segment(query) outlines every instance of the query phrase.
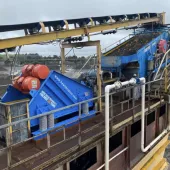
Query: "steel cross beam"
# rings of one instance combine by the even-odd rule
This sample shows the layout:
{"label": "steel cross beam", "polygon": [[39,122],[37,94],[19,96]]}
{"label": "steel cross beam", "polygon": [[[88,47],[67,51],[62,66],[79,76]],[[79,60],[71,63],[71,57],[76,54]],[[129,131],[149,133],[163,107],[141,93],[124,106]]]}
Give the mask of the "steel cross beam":
{"label": "steel cross beam", "polygon": [[157,22],[162,23],[163,21],[163,15],[162,13],[161,17],[157,17],[142,19],[125,21],[121,22],[111,23],[112,22],[108,23],[99,25],[83,27],[67,30],[58,31],[48,32],[44,32],[37,34],[32,35],[28,35],[20,37],[13,38],[3,39],[0,40],[0,49],[5,49],[18,46],[29,45],[42,42],[53,41],[58,39],[62,39],[73,36],[86,35],[88,31],[89,36],[90,34],[91,33],[100,32],[102,31],[120,28],[122,27],[126,27],[135,25],[149,23],[153,22]]}
{"label": "steel cross beam", "polygon": [[[97,52],[97,83],[98,95],[97,93],[98,97],[102,96],[101,95],[101,50],[100,41],[88,41],[86,42],[80,42],[76,43],[64,44],[63,42],[61,49],[61,73],[64,74],[65,72],[65,48],[84,47],[93,46],[97,47],[96,48]],[[102,110],[102,106],[101,99],[100,97],[98,100],[98,111],[101,111]]]}

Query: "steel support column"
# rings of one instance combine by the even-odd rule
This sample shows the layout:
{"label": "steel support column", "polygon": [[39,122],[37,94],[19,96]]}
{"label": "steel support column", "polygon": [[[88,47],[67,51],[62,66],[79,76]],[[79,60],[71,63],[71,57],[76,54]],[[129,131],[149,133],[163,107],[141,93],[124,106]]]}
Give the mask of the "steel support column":
{"label": "steel support column", "polygon": [[[98,89],[97,87],[98,95],[98,97],[101,96],[102,92],[101,91],[101,48],[100,43],[97,43],[97,85]],[[101,99],[100,97],[98,100],[98,110],[101,111],[102,110]]]}
{"label": "steel support column", "polygon": [[61,48],[61,73],[64,74],[65,72],[65,52],[64,48]]}
{"label": "steel support column", "polygon": [[125,153],[126,167],[127,170],[130,170],[130,146],[131,132],[131,127],[129,124],[125,129],[125,147],[128,147],[128,149]]}
{"label": "steel support column", "polygon": [[[65,62],[64,49],[67,48],[85,47],[94,46],[97,48],[97,91],[98,91],[97,95],[98,97],[101,96],[101,50],[100,41],[88,41],[86,42],[71,43],[69,44],[63,43],[62,46],[61,51],[62,67],[61,72],[64,73],[65,71]],[[98,111],[101,111],[102,109],[101,98],[99,98],[98,101]]]}

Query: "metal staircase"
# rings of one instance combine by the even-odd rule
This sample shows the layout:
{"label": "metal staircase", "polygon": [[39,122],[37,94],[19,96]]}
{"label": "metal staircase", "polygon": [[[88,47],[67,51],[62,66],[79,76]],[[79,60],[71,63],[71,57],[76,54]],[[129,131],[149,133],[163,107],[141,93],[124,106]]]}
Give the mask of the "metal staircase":
{"label": "metal staircase", "polygon": [[160,80],[151,85],[150,90],[155,93],[154,94],[155,96],[159,96],[164,93],[168,93],[170,86],[170,64],[168,64],[168,61],[170,57],[170,48],[164,55],[159,66],[157,70],[154,74],[154,76],[153,80],[155,81],[156,80]]}

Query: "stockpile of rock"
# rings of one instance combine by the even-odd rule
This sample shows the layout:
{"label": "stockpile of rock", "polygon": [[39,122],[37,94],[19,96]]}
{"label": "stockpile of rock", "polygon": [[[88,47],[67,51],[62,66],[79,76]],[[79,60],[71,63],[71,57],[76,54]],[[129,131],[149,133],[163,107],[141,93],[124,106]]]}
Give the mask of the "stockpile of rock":
{"label": "stockpile of rock", "polygon": [[120,47],[115,50],[111,53],[110,52],[109,56],[127,56],[135,54],[138,50],[148,43],[153,39],[157,37],[160,34],[158,33],[155,33],[151,34],[143,34],[137,35],[130,40],[126,43],[123,45],[119,45]]}

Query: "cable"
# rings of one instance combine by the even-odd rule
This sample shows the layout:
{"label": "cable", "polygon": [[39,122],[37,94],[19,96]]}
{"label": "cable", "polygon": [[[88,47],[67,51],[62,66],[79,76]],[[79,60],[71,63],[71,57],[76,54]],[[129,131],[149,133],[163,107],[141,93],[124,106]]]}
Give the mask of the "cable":
{"label": "cable", "polygon": [[79,73],[80,73],[90,60],[93,56],[92,54],[91,57],[90,55],[88,59],[83,66],[78,72]]}
{"label": "cable", "polygon": [[[65,57],[73,50],[75,49],[71,48],[65,55]],[[60,52],[62,48],[61,45],[62,41],[60,41],[59,44]],[[61,55],[60,56],[61,58]]]}
{"label": "cable", "polygon": [[15,55],[11,64],[10,77],[12,81],[12,75],[13,65],[14,67],[17,60],[17,55],[19,55],[22,45],[21,47],[20,45]]}
{"label": "cable", "polygon": [[73,49],[72,47],[65,56],[66,57]]}

